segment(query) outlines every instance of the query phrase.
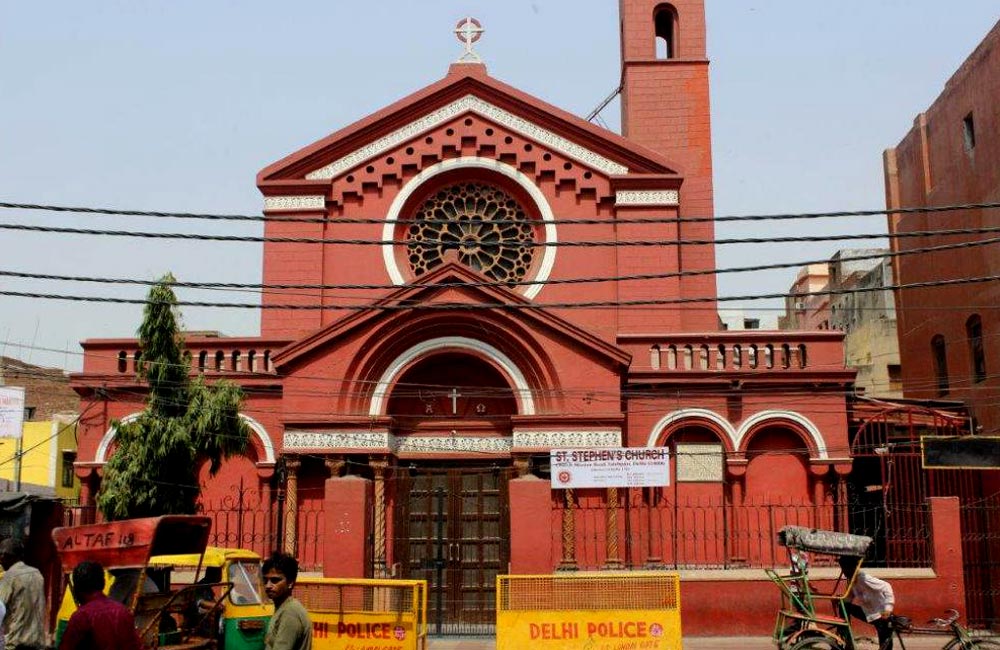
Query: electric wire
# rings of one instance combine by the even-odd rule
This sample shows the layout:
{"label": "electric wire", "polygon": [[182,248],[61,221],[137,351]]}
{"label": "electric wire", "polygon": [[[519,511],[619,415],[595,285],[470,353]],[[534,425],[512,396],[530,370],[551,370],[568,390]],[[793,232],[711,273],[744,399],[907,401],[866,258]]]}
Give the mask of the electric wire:
{"label": "electric wire", "polygon": [[[653,224],[787,220],[805,220],[829,218],[941,213],[1000,208],[1000,202],[978,202],[936,206],[922,206],[798,213],[786,213],[741,215],[622,218],[609,217],[605,219],[587,218],[559,218],[556,223],[580,225],[635,224]],[[415,223],[409,219],[363,218],[349,217],[303,217],[291,215],[276,216],[258,215],[197,213],[77,206],[66,206],[32,203],[0,202],[0,209],[14,209],[113,216],[130,216],[202,220],[295,223],[368,224],[403,223]],[[495,223],[530,223],[542,225],[550,222],[536,219],[496,220]],[[454,222],[447,219],[419,219],[418,223],[435,224],[446,224]]]}
{"label": "electric wire", "polygon": [[[369,311],[441,311],[524,310],[614,308],[657,306],[799,298],[803,294],[779,293],[745,295],[649,299],[558,302],[479,302],[471,303],[449,302],[420,302],[403,300],[396,302],[373,302],[353,304],[306,304],[246,303],[179,300],[173,303],[175,306],[304,311]],[[877,292],[889,290],[901,290],[978,284],[1000,280],[1000,275],[866,287],[818,290],[810,292],[811,296],[827,296]],[[139,299],[47,293],[23,291],[0,290],[0,295],[23,298],[95,303],[132,304],[138,305],[153,304],[147,299]],[[978,309],[1000,309],[1000,304],[976,306]]]}
{"label": "electric wire", "polygon": [[[537,241],[507,241],[495,244],[479,244],[483,248],[545,248],[662,247],[822,242],[891,239],[908,239],[924,237],[955,236],[995,233],[1000,232],[1000,225],[987,227],[912,231],[889,233],[859,233],[847,234],[725,238],[721,239],[604,240]],[[125,237],[130,238],[205,241],[236,243],[269,243],[368,246],[404,246],[414,248],[438,248],[458,250],[462,245],[460,240],[428,239],[384,239],[233,235],[117,230],[47,226],[11,223],[0,223],[0,230],[55,234]]]}
{"label": "electric wire", "polygon": [[[815,264],[829,263],[829,258],[744,266],[644,274],[634,274],[615,276],[595,276],[512,281],[482,280],[463,282],[423,282],[418,279],[403,285],[388,284],[266,283],[240,283],[173,281],[170,286],[181,288],[223,290],[258,289],[268,291],[291,290],[395,290],[402,286],[450,288],[463,287],[513,287],[522,286],[579,284],[634,281],[691,277],[804,267]],[[838,258],[840,263],[885,259],[1000,244],[1000,237],[962,242],[895,251],[886,251]],[[37,273],[9,270],[0,270],[0,277],[107,284],[154,286],[161,281],[130,278],[108,278]],[[798,294],[804,297],[812,296],[813,292]]]}

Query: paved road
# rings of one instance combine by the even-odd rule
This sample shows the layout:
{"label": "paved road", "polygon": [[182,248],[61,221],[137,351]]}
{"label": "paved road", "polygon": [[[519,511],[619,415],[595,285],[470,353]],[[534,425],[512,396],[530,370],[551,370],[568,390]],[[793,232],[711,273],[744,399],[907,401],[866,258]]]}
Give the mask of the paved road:
{"label": "paved road", "polygon": [[[770,637],[684,637],[683,646],[685,650],[776,650]],[[495,650],[495,638],[449,638],[431,638],[428,650]],[[951,638],[946,636],[924,636],[905,638],[906,650],[939,650]],[[876,645],[873,639],[870,645],[863,645],[862,648],[868,647],[874,650]],[[900,650],[898,642],[895,649]]]}

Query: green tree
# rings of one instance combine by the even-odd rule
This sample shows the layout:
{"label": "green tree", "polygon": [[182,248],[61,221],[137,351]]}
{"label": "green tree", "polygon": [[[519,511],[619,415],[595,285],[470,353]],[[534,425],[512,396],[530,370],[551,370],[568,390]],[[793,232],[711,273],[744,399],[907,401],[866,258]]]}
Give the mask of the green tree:
{"label": "green tree", "polygon": [[220,381],[208,386],[202,376],[190,379],[190,360],[184,353],[184,340],[178,324],[177,299],[172,289],[175,278],[168,272],[149,292],[139,333],[141,356],[137,376],[149,386],[145,410],[135,419],[128,422],[114,421],[116,450],[106,465],[97,506],[108,520],[175,514],[194,514],[200,490],[197,473],[199,461],[209,460],[211,475],[217,474],[224,458],[244,452],[249,440],[250,428],[238,415],[243,396],[241,388],[231,382]]}

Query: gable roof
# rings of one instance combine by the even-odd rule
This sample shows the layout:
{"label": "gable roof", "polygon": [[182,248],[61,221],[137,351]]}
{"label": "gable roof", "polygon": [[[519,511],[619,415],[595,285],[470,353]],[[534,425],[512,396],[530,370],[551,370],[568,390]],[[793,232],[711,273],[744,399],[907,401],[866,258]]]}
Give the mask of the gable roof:
{"label": "gable roof", "polygon": [[627,366],[632,359],[629,353],[570,322],[541,308],[521,308],[516,305],[530,305],[531,301],[505,287],[494,285],[484,286],[480,283],[491,283],[491,279],[455,261],[451,261],[420,277],[419,284],[407,285],[372,303],[371,308],[353,312],[310,335],[286,347],[272,359],[276,367],[286,366],[310,355],[316,351],[361,328],[374,329],[382,322],[399,316],[408,317],[410,310],[395,311],[391,308],[396,305],[412,305],[416,302],[424,303],[455,304],[454,300],[447,299],[447,294],[464,295],[467,303],[481,303],[501,305],[493,308],[482,308],[481,313],[488,314],[494,310],[502,310],[506,304],[521,311],[520,319],[536,325],[549,333],[569,340],[583,352],[610,366]]}
{"label": "gable roof", "polygon": [[497,80],[487,74],[484,66],[476,64],[454,64],[444,78],[266,167],[258,173],[257,182],[261,188],[273,182],[323,180],[331,178],[436,125],[435,120],[449,119],[468,111],[478,112],[513,129],[562,149],[567,155],[599,169],[610,176],[630,173],[649,174],[676,174],[680,168],[659,154]]}

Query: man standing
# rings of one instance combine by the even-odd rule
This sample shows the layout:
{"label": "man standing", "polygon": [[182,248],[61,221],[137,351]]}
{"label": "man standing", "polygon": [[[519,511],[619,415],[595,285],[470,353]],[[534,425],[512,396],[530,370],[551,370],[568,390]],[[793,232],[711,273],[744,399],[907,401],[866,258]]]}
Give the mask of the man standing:
{"label": "man standing", "polygon": [[262,564],[266,594],[275,604],[275,611],[271,619],[265,638],[265,650],[311,650],[312,630],[311,622],[303,605],[291,595],[297,577],[298,565],[296,558],[286,554],[277,552]]}
{"label": "man standing", "polygon": [[45,625],[46,605],[43,578],[39,570],[23,563],[24,550],[22,542],[9,537],[0,543],[0,564],[5,572],[0,581],[0,599],[5,605],[7,612],[3,625],[5,640],[5,650],[40,650],[46,646]]}
{"label": "man standing", "polygon": [[59,650],[139,650],[141,645],[132,613],[122,604],[107,597],[104,593],[105,580],[104,569],[98,562],[82,561],[72,571],[72,593],[79,607],[71,616],[59,645]]}

